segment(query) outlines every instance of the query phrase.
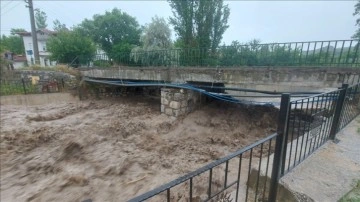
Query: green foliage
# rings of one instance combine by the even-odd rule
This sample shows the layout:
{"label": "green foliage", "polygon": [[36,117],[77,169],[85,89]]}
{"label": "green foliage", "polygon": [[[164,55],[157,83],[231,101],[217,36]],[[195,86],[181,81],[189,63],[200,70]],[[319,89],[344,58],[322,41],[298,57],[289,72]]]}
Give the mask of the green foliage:
{"label": "green foliage", "polygon": [[99,44],[102,49],[108,54],[116,57],[115,52],[119,50],[123,50],[128,49],[130,54],[131,46],[136,45],[136,46],[140,45],[140,36],[141,30],[137,21],[135,18],[120,10],[115,8],[110,12],[106,12],[105,14],[101,15],[98,14],[93,16],[92,20],[86,19],[75,29],[83,36],[87,36],[92,38],[95,43]]}
{"label": "green foliage", "polygon": [[22,37],[14,35],[16,33],[14,28],[11,31],[12,35],[8,36],[3,35],[1,38],[1,44],[0,42],[1,51],[10,51],[16,54],[24,54],[24,43]]}
{"label": "green foliage", "polygon": [[[1,96],[6,95],[12,95],[25,94],[24,87],[22,80],[19,80],[15,81],[1,81],[0,92],[0,94]],[[25,82],[25,87],[26,93],[35,93],[39,91],[37,87],[37,86],[31,84],[31,82]]]}
{"label": "green foliage", "polygon": [[37,8],[33,10],[35,10],[35,20],[37,29],[43,29],[47,28],[46,19],[47,21],[47,16],[45,12],[40,10],[40,9]]}
{"label": "green foliage", "polygon": [[120,61],[126,61],[127,63],[131,62],[129,60],[131,51],[133,47],[134,46],[128,43],[120,43],[115,45],[114,45],[109,55],[110,55],[110,58],[113,58],[114,61],[118,63],[120,63]]}
{"label": "green foliage", "polygon": [[15,84],[2,84],[0,88],[0,95],[9,95],[24,94],[24,90],[22,84],[17,85]]}
{"label": "green foliage", "polygon": [[170,22],[174,27],[174,29],[182,43],[181,42],[182,48],[200,47],[206,49],[210,49],[213,54],[218,47],[222,39],[222,36],[228,27],[227,22],[230,14],[230,10],[227,5],[223,5],[223,0],[190,0],[186,1],[168,0],[173,11],[174,17],[170,17]]}
{"label": "green foliage", "polygon": [[172,44],[171,39],[171,31],[168,24],[166,22],[164,18],[160,18],[156,16],[152,18],[152,22],[149,24],[145,25],[144,30],[143,28],[143,33],[140,38],[141,44],[142,42],[142,47],[147,50],[152,48],[153,47],[157,47],[162,49],[166,49],[171,47]]}
{"label": "green foliage", "polygon": [[244,44],[240,44],[237,40],[232,42],[231,46],[224,46],[219,48],[218,53],[219,65],[228,66],[256,66],[289,65],[327,65],[337,63],[352,63],[352,61],[356,61],[356,46],[352,47],[350,51],[348,47],[342,50],[338,48],[335,51],[334,48],[323,47],[315,50],[304,50],[306,46],[302,51],[300,47],[295,48],[288,44],[259,44],[259,40],[254,40]]}
{"label": "green foliage", "polygon": [[95,60],[93,63],[94,66],[97,67],[110,67],[111,65],[111,63],[107,60]]}
{"label": "green foliage", "polygon": [[[309,66],[319,66],[340,65],[342,64],[352,66],[356,66],[359,58],[358,49],[359,44],[347,46],[342,45],[334,47],[330,45],[324,46],[324,42],[307,42],[279,44],[280,43],[264,44],[260,44],[260,40],[253,40],[245,44],[241,44],[237,41],[233,41],[231,46],[221,46],[214,52],[208,49],[202,48],[187,48],[167,49],[153,48],[149,50],[144,50],[140,47],[133,48],[129,60],[128,53],[118,53],[123,56],[120,63],[132,65],[151,66],[168,66],[172,65],[179,66],[268,66],[300,66],[304,65]],[[341,40],[340,43],[347,44]],[[354,44],[353,40],[350,44]]]}
{"label": "green foliage", "polygon": [[66,25],[61,23],[58,19],[57,19],[53,21],[53,30],[58,32],[61,31],[67,30],[67,29]]}
{"label": "green foliage", "polygon": [[173,46],[176,48],[181,48],[185,46],[183,42],[183,41],[178,38],[178,39],[175,40]]}
{"label": "green foliage", "polygon": [[355,10],[353,14],[353,16],[359,16],[359,17],[356,21],[356,26],[358,26],[358,28],[355,33],[352,37],[354,39],[359,39],[360,41],[360,0],[359,0],[355,6]]}
{"label": "green foliage", "polygon": [[356,202],[360,201],[360,180],[358,180],[357,185],[345,195],[338,201],[340,202]]}
{"label": "green foliage", "polygon": [[[166,23],[165,19],[155,16],[150,24],[148,24],[144,27],[142,37],[141,35],[140,40],[143,46],[138,46],[132,49],[130,55],[131,61],[137,65],[148,65],[146,66],[159,65],[164,64],[169,57],[165,50],[172,47],[171,36],[171,31],[168,24]],[[164,52],[160,51],[163,50]]]}
{"label": "green foliage", "polygon": [[13,35],[16,35],[17,33],[26,32],[26,30],[22,28],[12,28],[10,32],[12,36]]}
{"label": "green foliage", "polygon": [[176,52],[171,52],[171,50],[166,49],[162,49],[158,47],[154,46],[156,47],[150,47],[146,50],[142,49],[144,48],[137,47],[132,50],[130,56],[132,65],[143,66],[165,66],[170,65],[172,60],[176,60],[176,54],[171,54]]}
{"label": "green foliage", "polygon": [[60,63],[74,63],[78,64],[80,61],[76,58],[79,56],[90,58],[95,54],[96,48],[91,39],[83,36],[76,32],[72,31],[67,31],[63,30],[65,31],[60,31],[57,35],[52,37],[48,40],[47,45],[48,49],[51,54],[51,59],[59,62]]}

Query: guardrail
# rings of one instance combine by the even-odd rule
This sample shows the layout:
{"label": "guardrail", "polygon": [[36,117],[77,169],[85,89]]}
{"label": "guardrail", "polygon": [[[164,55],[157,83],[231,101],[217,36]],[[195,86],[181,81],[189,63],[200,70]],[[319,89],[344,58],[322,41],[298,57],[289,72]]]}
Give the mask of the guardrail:
{"label": "guardrail", "polygon": [[[227,156],[213,162],[193,172],[192,172],[148,192],[129,200],[130,202],[147,201],[178,201],[180,198],[186,201],[261,201],[266,201],[275,202],[277,197],[277,191],[279,179],[305,159],[328,140],[336,140],[336,134],[356,117],[360,114],[360,83],[349,87],[345,84],[337,90],[296,100],[290,101],[291,94],[282,94],[277,133],[269,136],[255,143]],[[256,183],[250,187],[250,172],[253,167],[254,162],[258,170],[255,180],[251,181]],[[259,180],[264,178],[260,173],[265,176],[265,180]],[[270,175],[269,180],[266,176]]]}
{"label": "guardrail", "polygon": [[329,41],[293,42],[285,43],[280,43],[258,44],[254,43],[230,46],[222,46],[214,51],[208,49],[200,48],[173,49],[163,50],[143,51],[121,52],[110,55],[103,54],[88,58],[81,56],[77,56],[77,62],[76,66],[99,67],[107,67],[119,65],[123,66],[166,67],[184,67],[188,66],[209,67],[219,66],[224,67],[251,66],[330,66],[353,67],[360,67],[360,40],[331,40]]}

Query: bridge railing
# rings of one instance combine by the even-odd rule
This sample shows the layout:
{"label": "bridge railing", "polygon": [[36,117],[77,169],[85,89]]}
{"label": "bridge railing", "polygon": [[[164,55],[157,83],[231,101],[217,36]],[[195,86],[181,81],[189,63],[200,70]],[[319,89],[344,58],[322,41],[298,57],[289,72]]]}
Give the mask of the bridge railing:
{"label": "bridge railing", "polygon": [[79,56],[84,62],[83,66],[107,67],[120,65],[125,66],[166,67],[181,67],[186,66],[209,67],[219,66],[224,67],[249,66],[330,66],[353,67],[360,67],[360,40],[331,40],[329,41],[320,41],[300,42],[280,43],[258,44],[254,43],[234,45],[235,46],[222,46],[214,51],[208,49],[200,48],[172,49],[163,50],[143,51],[122,52],[109,56],[105,54],[97,55],[92,58],[83,58]]}

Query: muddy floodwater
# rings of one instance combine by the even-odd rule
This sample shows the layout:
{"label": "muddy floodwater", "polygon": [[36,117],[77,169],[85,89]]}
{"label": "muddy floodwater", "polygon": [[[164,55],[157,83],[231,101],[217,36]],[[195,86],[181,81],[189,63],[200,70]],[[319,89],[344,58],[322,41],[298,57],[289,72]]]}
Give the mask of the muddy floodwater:
{"label": "muddy floodwater", "polygon": [[35,106],[25,106],[1,105],[1,141],[0,145],[1,169],[1,201],[82,201],[90,198],[93,202],[102,201],[125,201],[135,196],[148,191],[254,142],[274,132],[276,127],[277,109],[271,107],[257,106],[248,107],[214,102],[208,104],[184,117],[177,118],[169,117],[160,113],[160,101],[155,99],[139,97],[117,98]]}

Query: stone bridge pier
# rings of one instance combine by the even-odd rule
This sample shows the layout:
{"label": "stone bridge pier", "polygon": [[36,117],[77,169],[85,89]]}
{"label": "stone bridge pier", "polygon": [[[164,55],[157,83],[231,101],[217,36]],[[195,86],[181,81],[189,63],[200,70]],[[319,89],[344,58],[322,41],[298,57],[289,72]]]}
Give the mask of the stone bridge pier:
{"label": "stone bridge pier", "polygon": [[193,91],[188,89],[170,88],[161,88],[161,113],[163,113],[167,115],[177,117],[183,115],[185,115],[191,112],[197,108],[203,103],[207,100],[206,99],[205,96],[198,92]]}

